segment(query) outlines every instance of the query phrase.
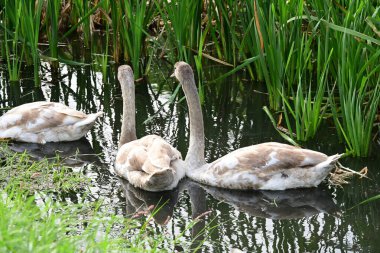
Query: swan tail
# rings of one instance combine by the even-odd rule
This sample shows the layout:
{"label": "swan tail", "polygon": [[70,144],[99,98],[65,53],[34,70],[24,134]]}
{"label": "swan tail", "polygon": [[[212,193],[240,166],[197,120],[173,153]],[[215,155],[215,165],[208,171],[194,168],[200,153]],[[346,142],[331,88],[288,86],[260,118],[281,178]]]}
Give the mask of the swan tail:
{"label": "swan tail", "polygon": [[328,173],[336,166],[333,166],[337,163],[338,159],[343,155],[341,154],[335,154],[337,155],[328,156],[326,160],[316,165],[316,168],[327,173]]}
{"label": "swan tail", "polygon": [[329,160],[331,161],[330,164],[336,163],[340,157],[344,154],[334,154],[336,155],[329,156],[328,159]]}
{"label": "swan tail", "polygon": [[95,121],[97,118],[102,116],[103,114],[103,113],[101,110],[100,112],[92,114],[90,114],[83,120],[82,120],[75,124],[76,127],[78,127],[90,125],[92,126],[95,122]]}

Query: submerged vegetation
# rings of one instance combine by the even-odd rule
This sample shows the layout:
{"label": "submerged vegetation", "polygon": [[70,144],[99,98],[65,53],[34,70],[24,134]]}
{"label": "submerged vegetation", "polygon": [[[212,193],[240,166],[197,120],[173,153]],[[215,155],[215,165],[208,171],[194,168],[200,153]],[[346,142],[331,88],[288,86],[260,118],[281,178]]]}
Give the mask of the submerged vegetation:
{"label": "submerged vegetation", "polygon": [[[63,1],[30,1],[0,0],[0,56],[7,64],[10,81],[18,81],[25,66],[33,66],[35,83],[39,86],[40,59],[51,61],[53,67],[58,62],[73,64],[92,63],[86,58],[76,57],[69,43],[70,38],[80,35],[84,45],[90,49],[105,76],[106,66],[111,62],[121,63],[125,61],[130,62],[137,77],[143,77],[149,70],[151,61],[155,58],[164,58],[173,63],[179,60],[190,62],[198,72],[199,88],[201,99],[206,88],[216,80],[204,80],[202,65],[206,60],[232,68],[224,77],[244,68],[253,80],[265,82],[268,94],[268,103],[272,112],[281,114],[290,137],[300,141],[306,141],[314,137],[322,123],[329,121],[334,122],[340,140],[345,143],[347,152],[355,156],[368,156],[371,146],[376,117],[379,112],[380,78],[380,21],[379,16],[380,8],[375,1],[363,0],[357,1],[339,0],[331,3],[316,1],[281,1],[275,4],[270,1],[200,1],[161,0],[139,1],[81,0]],[[105,35],[106,47],[102,52],[95,51],[92,38],[95,31]]]}

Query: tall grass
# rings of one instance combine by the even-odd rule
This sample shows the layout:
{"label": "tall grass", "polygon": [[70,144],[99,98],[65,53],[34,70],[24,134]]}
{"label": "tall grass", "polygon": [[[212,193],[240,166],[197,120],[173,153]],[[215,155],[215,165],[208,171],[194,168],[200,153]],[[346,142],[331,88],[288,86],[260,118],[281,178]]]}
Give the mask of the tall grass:
{"label": "tall grass", "polygon": [[[0,24],[3,41],[3,51],[7,58],[9,76],[16,81],[22,68],[21,61],[34,66],[35,84],[39,84],[38,76],[40,57],[47,57],[40,52],[38,40],[48,37],[50,54],[48,59],[63,61],[58,55],[58,42],[65,42],[75,32],[82,36],[85,45],[89,45],[95,28],[109,32],[112,37],[109,41],[115,62],[127,61],[131,63],[136,77],[141,77],[148,69],[153,57],[164,57],[173,63],[179,60],[184,60],[194,65],[198,75],[201,100],[205,81],[203,64],[206,57],[215,63],[233,67],[211,83],[245,68],[252,79],[265,82],[270,110],[284,110],[287,127],[294,129],[298,140],[306,140],[312,138],[327,114],[317,116],[318,112],[323,113],[328,103],[331,107],[332,115],[338,133],[349,151],[361,156],[367,155],[370,144],[367,137],[372,135],[373,112],[378,104],[376,97],[379,83],[379,37],[378,17],[380,10],[376,2],[368,0],[351,1],[347,0],[329,2],[317,1],[284,1],[276,3],[255,0],[241,1],[223,0],[205,1],[154,0],[144,1],[74,0],[64,4],[55,0],[46,2],[46,9],[42,0],[30,1],[0,0]],[[360,103],[360,113],[354,110]],[[349,100],[355,93],[355,101]],[[158,48],[164,50],[158,55]],[[104,63],[108,58],[99,59]],[[104,72],[106,64],[101,64]],[[69,24],[62,25],[63,20]],[[311,122],[302,123],[306,119]]]}
{"label": "tall grass", "polygon": [[[72,20],[73,25],[69,32],[74,31],[71,29],[75,28],[79,28],[82,31],[84,44],[88,47],[91,40],[91,34],[92,34],[90,18],[90,14],[94,13],[97,8],[97,6],[104,0],[98,1],[96,3],[96,8],[90,8],[92,3],[92,1],[88,0],[72,0],[71,2],[72,8],[72,12],[70,16]],[[66,34],[63,36],[65,37],[68,35]]]}
{"label": "tall grass", "polygon": [[[320,44],[318,44],[317,69],[316,76],[311,75],[308,76],[303,73],[310,60],[311,52],[308,43],[306,43],[306,51],[307,51],[305,59],[301,56],[304,54],[298,54],[297,67],[298,65],[297,72],[298,85],[295,93],[292,88],[292,98],[290,99],[286,96],[287,92],[283,90],[281,95],[283,103],[283,107],[286,125],[290,132],[295,134],[297,140],[306,141],[315,136],[320,125],[325,115],[328,104],[326,97],[330,96],[326,93],[328,80],[327,77],[327,72],[333,49],[324,63],[322,56],[323,53]],[[295,131],[293,131],[293,122],[295,122]],[[305,84],[309,84],[306,89]],[[302,41],[307,40],[303,38]],[[304,48],[302,45],[300,49]]]}
{"label": "tall grass", "polygon": [[[14,32],[12,33],[12,29],[9,29],[8,24],[8,20],[4,18],[4,24],[3,22],[5,32],[4,33],[4,40],[5,56],[7,60],[7,64],[9,76],[10,81],[18,81],[20,77],[20,73],[21,63],[24,52],[24,45],[22,45],[21,54],[20,51],[20,47],[18,39],[19,33],[20,23],[18,18],[15,24]],[[3,16],[8,16],[13,15],[8,12],[14,12],[13,14],[18,17],[22,16],[21,15],[21,10],[22,6],[20,2],[15,2],[15,6],[10,6],[5,2],[4,12]],[[8,32],[9,30],[13,38],[11,40],[11,47],[9,46],[8,37]]]}
{"label": "tall grass", "polygon": [[58,58],[58,22],[60,6],[61,1],[57,0],[49,0],[47,4],[47,15],[48,17],[47,22],[47,26],[49,27],[47,32],[49,45],[50,53],[50,57],[54,59],[55,65],[56,65]]}
{"label": "tall grass", "polygon": [[[263,78],[266,84],[269,95],[269,103],[271,108],[278,110],[281,105],[281,93],[286,84],[285,76],[286,66],[292,66],[292,64],[287,64],[292,55],[300,49],[300,42],[302,38],[301,31],[301,22],[288,24],[287,21],[295,15],[298,16],[302,14],[303,8],[302,2],[293,1],[286,4],[282,2],[277,5],[270,3],[262,3],[256,0],[246,1],[246,11],[243,12],[243,27],[244,35],[241,50],[252,56],[259,55],[259,61],[254,63],[257,79]],[[287,76],[292,76],[288,73],[296,69],[292,67],[288,67]],[[292,85],[295,83],[290,83],[287,85]],[[289,90],[285,87],[285,91]]]}
{"label": "tall grass", "polygon": [[141,76],[143,59],[145,58],[144,52],[146,43],[145,41],[148,35],[147,30],[148,25],[151,21],[154,11],[154,5],[152,1],[110,1],[113,34],[113,43],[115,47],[114,51],[115,59],[118,59],[119,50],[122,51],[124,60],[131,63],[134,70],[134,74],[136,78]]}
{"label": "tall grass", "polygon": [[[37,0],[36,2],[21,0],[23,1],[14,1],[11,0],[7,1],[2,1],[1,6],[4,13],[2,16],[3,20],[0,22],[5,40],[7,54],[8,68],[11,67],[10,74],[14,80],[18,79],[18,74],[20,70],[20,63],[23,56],[25,56],[27,64],[32,65],[34,70],[34,78],[36,87],[40,85],[39,71],[40,61],[40,53],[38,47],[38,43],[40,31],[41,16],[43,0]],[[11,36],[13,41],[11,50],[7,48],[8,36]],[[17,45],[21,42],[22,46]]]}
{"label": "tall grass", "polygon": [[240,26],[239,15],[241,12],[241,8],[240,4],[236,4],[236,1],[228,0],[230,1],[209,1],[207,4],[207,22],[210,27],[209,32],[209,40],[213,42],[213,50],[216,55],[218,59],[226,61],[234,66],[236,66],[239,62],[239,55],[238,53],[240,45],[239,32],[240,34],[239,24]]}
{"label": "tall grass", "polygon": [[99,50],[98,46],[94,42],[91,46],[92,54],[94,58],[94,62],[96,66],[99,66],[100,72],[101,70],[103,82],[105,82],[107,78],[107,72],[109,60],[109,53],[108,55],[109,49],[109,41],[110,33],[108,23],[107,25],[105,35],[104,34],[105,39],[105,43],[100,45],[100,51],[102,52],[98,52]]}
{"label": "tall grass", "polygon": [[168,55],[171,61],[175,62],[179,60],[183,60],[189,62],[194,62],[192,57],[193,53],[192,49],[197,49],[197,44],[199,41],[201,30],[201,14],[203,2],[199,0],[193,1],[184,1],[176,0],[172,1],[164,0],[162,1],[155,1],[158,10],[164,22],[169,42],[168,44],[175,49],[176,54],[173,53],[173,48],[168,48]]}
{"label": "tall grass", "polygon": [[21,33],[24,39],[25,39],[24,43],[26,43],[28,47],[27,48],[32,58],[32,63],[34,71],[34,76],[35,86],[39,86],[40,84],[39,70],[40,66],[40,54],[39,50],[38,45],[40,30],[40,24],[43,0],[37,0],[35,4],[33,1],[22,0],[22,9],[20,19],[21,29]]}
{"label": "tall grass", "polygon": [[[330,69],[333,76],[336,76],[337,85],[339,93],[339,99],[332,98],[332,109],[335,123],[338,132],[344,141],[349,152],[356,156],[368,156],[372,140],[372,131],[377,110],[379,105],[380,87],[380,52],[377,45],[368,41],[367,35],[353,32],[360,29],[367,33],[371,33],[371,28],[365,24],[366,15],[371,14],[373,10],[368,6],[357,3],[349,6],[342,22],[343,27],[346,27],[348,31],[340,29],[340,26],[333,26],[337,30],[330,35],[332,46],[337,49],[333,58],[335,62],[335,69]],[[379,8],[372,13],[374,15],[379,12]]]}

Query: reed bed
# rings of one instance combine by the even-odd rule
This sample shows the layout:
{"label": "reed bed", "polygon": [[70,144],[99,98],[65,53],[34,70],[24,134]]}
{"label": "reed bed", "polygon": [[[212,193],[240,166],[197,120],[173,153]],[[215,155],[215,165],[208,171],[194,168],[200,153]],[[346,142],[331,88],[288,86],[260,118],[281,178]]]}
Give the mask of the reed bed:
{"label": "reed bed", "polygon": [[[370,152],[375,121],[379,106],[380,54],[380,22],[379,17],[380,7],[375,1],[365,0],[354,1],[340,0],[329,3],[317,1],[291,1],[275,3],[255,0],[241,1],[200,1],[159,0],[149,1],[113,1],[107,0],[37,1],[0,0],[0,37],[4,38],[0,57],[7,59],[10,80],[18,80],[25,64],[34,66],[35,85],[39,85],[40,58],[74,64],[81,64],[83,60],[69,59],[57,49],[59,44],[68,45],[71,36],[80,36],[86,47],[91,47],[93,32],[106,33],[107,42],[110,46],[99,60],[104,75],[109,62],[128,62],[133,66],[136,79],[145,75],[153,58],[163,58],[173,63],[181,59],[190,62],[194,67],[198,75],[200,95],[203,101],[204,85],[211,84],[216,80],[205,80],[202,72],[204,59],[232,68],[220,79],[245,68],[253,80],[265,82],[268,94],[268,104],[272,113],[282,112],[289,132],[294,132],[297,140],[306,141],[314,137],[323,121],[333,121],[338,133],[348,152],[355,156],[367,156]],[[40,49],[42,42],[49,42],[49,53]]]}

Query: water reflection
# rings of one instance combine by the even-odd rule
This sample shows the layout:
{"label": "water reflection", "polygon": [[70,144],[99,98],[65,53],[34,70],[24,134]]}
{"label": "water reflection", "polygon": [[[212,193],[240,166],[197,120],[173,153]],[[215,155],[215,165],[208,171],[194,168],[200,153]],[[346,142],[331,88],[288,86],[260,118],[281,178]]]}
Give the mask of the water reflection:
{"label": "water reflection", "polygon": [[[330,193],[320,188],[301,189],[297,189],[282,191],[241,191],[224,189],[202,185],[195,182],[192,182],[187,185],[193,191],[198,188],[201,188],[215,199],[221,202],[226,203],[235,209],[253,216],[272,219],[298,219],[312,216],[321,213],[336,213],[339,209],[335,203]],[[196,203],[202,205],[198,200]]]}
{"label": "water reflection", "polygon": [[153,218],[156,223],[162,225],[166,225],[169,221],[173,215],[174,208],[178,200],[179,193],[182,189],[183,181],[180,182],[178,187],[170,191],[158,192],[149,192],[135,187],[127,181],[122,179],[119,179],[124,195],[126,204],[125,215],[128,217],[132,217],[136,218],[140,216],[148,216],[153,215]]}
{"label": "water reflection", "polygon": [[34,159],[38,161],[45,158],[52,159],[59,157],[61,163],[70,167],[81,167],[85,165],[90,163],[100,165],[100,161],[98,157],[94,152],[91,145],[87,139],[83,138],[77,141],[67,142],[60,142],[58,143],[52,142],[44,144],[30,143],[17,142],[13,142],[9,144],[9,148],[14,151],[19,153],[26,152]]}
{"label": "water reflection", "polygon": [[[58,101],[87,113],[103,110],[105,115],[86,136],[93,148],[80,154],[98,153],[102,162],[83,166],[77,173],[83,173],[92,180],[91,194],[85,196],[79,192],[62,197],[75,202],[100,200],[118,214],[128,215],[141,211],[151,212],[151,206],[167,202],[150,225],[174,238],[185,229],[192,220],[209,211],[191,230],[184,232],[184,241],[193,242],[192,248],[203,242],[202,252],[227,252],[232,248],[238,248],[248,252],[356,252],[374,252],[380,248],[380,242],[377,238],[380,231],[380,222],[378,212],[380,205],[379,201],[347,211],[351,207],[363,200],[380,193],[379,145],[375,146],[369,159],[343,159],[343,164],[355,170],[368,166],[371,180],[355,180],[334,192],[335,204],[329,190],[325,187],[298,192],[234,192],[208,187],[187,181],[174,191],[156,195],[132,188],[117,178],[112,171],[120,132],[122,104],[120,87],[115,78],[115,67],[110,67],[106,78],[93,66],[70,66],[62,64],[56,70],[45,62],[41,69],[41,88],[34,88],[33,79],[25,75],[32,75],[33,70],[24,69],[20,85],[11,85],[7,80],[5,72],[0,68],[0,108],[7,108],[38,100]],[[214,83],[205,83],[205,100],[203,105],[206,140],[206,159],[212,161],[238,148],[266,141],[284,141],[278,136],[261,107],[267,104],[267,96],[255,92],[254,89],[261,89],[259,84],[245,81],[250,77],[242,73]],[[141,82],[136,84],[137,133],[138,137],[153,133],[161,136],[185,155],[188,143],[188,125],[187,108],[184,102],[167,103],[176,85],[173,79],[164,80],[172,71],[173,65],[153,64],[149,72],[151,84]],[[316,139],[303,145],[309,148],[330,154],[342,152],[344,148],[334,136],[336,131],[325,124]],[[46,149],[37,145],[15,144],[14,149],[22,152],[26,149],[36,157],[55,156],[54,150],[66,150],[62,145]],[[204,66],[205,80],[213,80],[226,71],[210,66]],[[200,237],[200,231],[216,223],[219,227],[212,232],[207,231]],[[80,47],[73,46],[73,54],[78,59],[83,56],[82,52],[75,53]],[[68,158],[76,154],[71,142],[69,149]],[[74,164],[93,162],[91,157],[88,161],[70,161]],[[338,210],[343,210],[343,216],[334,215]],[[150,116],[152,121],[142,124]],[[82,61],[91,62],[91,57]],[[0,110],[2,115],[7,110]]]}

